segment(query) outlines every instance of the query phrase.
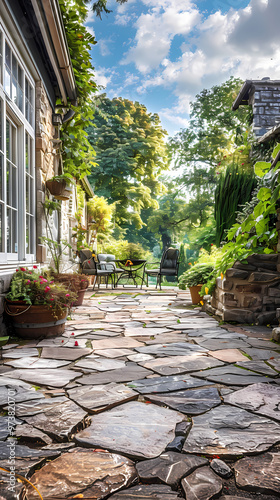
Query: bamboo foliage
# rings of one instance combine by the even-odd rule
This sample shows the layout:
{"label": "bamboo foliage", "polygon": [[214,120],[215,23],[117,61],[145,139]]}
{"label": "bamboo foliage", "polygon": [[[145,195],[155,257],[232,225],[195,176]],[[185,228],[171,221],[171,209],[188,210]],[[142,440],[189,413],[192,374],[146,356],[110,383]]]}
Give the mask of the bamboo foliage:
{"label": "bamboo foliage", "polygon": [[250,172],[241,171],[238,166],[239,165],[234,164],[227,167],[226,171],[220,176],[218,184],[215,191],[215,210],[214,215],[216,222],[216,245],[219,246],[222,240],[224,240],[226,236],[226,231],[235,223],[236,217],[236,213],[241,207],[243,205],[250,200],[252,191],[254,190],[257,184],[255,176]]}

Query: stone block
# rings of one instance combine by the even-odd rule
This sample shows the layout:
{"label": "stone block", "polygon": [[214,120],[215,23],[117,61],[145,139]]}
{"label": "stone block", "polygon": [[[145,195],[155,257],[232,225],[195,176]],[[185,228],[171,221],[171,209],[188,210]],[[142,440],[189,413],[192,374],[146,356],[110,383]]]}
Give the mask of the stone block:
{"label": "stone block", "polygon": [[242,297],[241,306],[245,308],[257,310],[261,311],[263,301],[261,296],[250,295],[252,296],[249,296],[247,295]]}
{"label": "stone block", "polygon": [[257,286],[253,284],[248,284],[244,285],[238,284],[235,286],[235,290],[238,292],[243,293],[251,293],[258,294],[262,293],[263,289],[263,287],[261,286]]}
{"label": "stone block", "polygon": [[251,264],[245,264],[238,261],[236,261],[233,266],[233,268],[248,271],[252,271],[256,270],[256,266]]}
{"label": "stone block", "polygon": [[279,254],[255,254],[248,256],[247,261],[254,264],[259,262],[263,263],[264,262],[273,262],[278,263],[279,256],[277,255]]}
{"label": "stone block", "polygon": [[276,318],[276,311],[267,311],[258,315],[257,320],[257,324],[260,325],[275,324],[277,323]]}
{"label": "stone block", "polygon": [[248,279],[249,282],[268,282],[275,279],[275,274],[271,273],[259,272],[252,272]]}
{"label": "stone block", "polygon": [[222,289],[226,291],[228,291],[232,290],[233,286],[233,282],[229,280],[224,279],[222,285]]}
{"label": "stone block", "polygon": [[270,287],[272,288],[268,288],[268,295],[269,297],[273,297],[280,298],[280,289],[278,288],[274,288]]}
{"label": "stone block", "polygon": [[250,272],[238,269],[231,268],[226,271],[226,279],[231,278],[240,279],[244,279],[248,278]]}
{"label": "stone block", "polygon": [[229,309],[225,308],[223,312],[223,320],[226,321],[232,321],[240,323],[250,323],[254,322],[255,318],[255,316],[253,312],[247,309]]}
{"label": "stone block", "polygon": [[277,341],[275,342],[280,342],[280,327],[277,327],[272,330],[272,340]]}
{"label": "stone block", "polygon": [[217,288],[218,288],[222,289],[223,287],[223,281],[220,277],[216,279],[216,284]]}

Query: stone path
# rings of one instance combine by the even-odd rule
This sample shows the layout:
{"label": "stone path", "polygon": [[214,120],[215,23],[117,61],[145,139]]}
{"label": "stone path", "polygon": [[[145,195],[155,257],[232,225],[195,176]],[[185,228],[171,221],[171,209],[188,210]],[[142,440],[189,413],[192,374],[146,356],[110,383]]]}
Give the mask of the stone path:
{"label": "stone path", "polygon": [[[189,294],[172,288],[157,292],[150,289],[141,291],[134,289],[113,292],[104,289],[92,296],[92,291],[87,292],[84,305],[75,309],[63,335],[57,338],[18,342],[14,339],[1,350],[0,381],[0,468],[10,469],[11,445],[15,445],[15,472],[27,478],[39,491],[44,500],[66,500],[75,498],[125,500],[172,500],[176,499],[197,500],[240,500],[246,498],[266,500],[276,500],[280,494],[280,346],[270,341],[271,329],[263,327],[223,325],[191,305]],[[9,491],[9,475],[0,469],[0,499],[37,500],[40,496],[28,482],[17,482],[13,491]],[[13,401],[15,405],[14,436],[9,435],[9,412],[13,411]]]}

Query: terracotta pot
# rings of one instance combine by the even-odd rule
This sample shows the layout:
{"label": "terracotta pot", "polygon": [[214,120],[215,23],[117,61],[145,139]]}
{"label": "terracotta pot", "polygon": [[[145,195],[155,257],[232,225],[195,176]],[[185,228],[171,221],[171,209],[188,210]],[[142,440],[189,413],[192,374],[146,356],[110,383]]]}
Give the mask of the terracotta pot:
{"label": "terracotta pot", "polygon": [[23,338],[30,339],[45,337],[53,337],[62,334],[65,329],[65,325],[67,314],[67,310],[56,313],[45,305],[31,305],[6,300],[5,307],[6,312],[13,322],[13,326],[17,335]]}
{"label": "terracotta pot", "polygon": [[189,288],[191,295],[192,300],[192,304],[199,304],[202,299],[202,298],[199,294],[199,293],[201,290],[203,285],[201,284],[198,285],[189,287]]}
{"label": "terracotta pot", "polygon": [[67,200],[70,198],[72,190],[67,184],[65,180],[63,179],[54,179],[52,180],[47,180],[46,182],[46,186],[47,188],[54,197],[61,200]]}
{"label": "terracotta pot", "polygon": [[78,296],[77,300],[72,304],[72,306],[77,307],[77,306],[81,306],[83,302],[84,297],[86,289],[82,289],[76,292]]}

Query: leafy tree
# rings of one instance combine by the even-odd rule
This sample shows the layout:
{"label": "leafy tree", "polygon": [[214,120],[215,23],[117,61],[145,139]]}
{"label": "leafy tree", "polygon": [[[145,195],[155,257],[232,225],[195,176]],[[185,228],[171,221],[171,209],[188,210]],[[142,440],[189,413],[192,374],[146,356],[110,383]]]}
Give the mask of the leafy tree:
{"label": "leafy tree", "polygon": [[138,228],[142,227],[141,210],[150,207],[157,208],[156,196],[162,193],[164,189],[162,184],[159,180],[159,176],[162,170],[168,168],[168,160],[164,138],[166,133],[161,127],[158,115],[149,113],[144,105],[121,98],[108,99],[104,94],[97,101],[94,121],[87,130],[89,141],[96,151],[96,161],[97,165],[92,171],[89,179],[97,195],[106,197],[110,203],[116,203],[115,222],[122,227],[128,227],[132,223]]}
{"label": "leafy tree", "polygon": [[[93,12],[95,12],[97,16],[101,19],[102,15],[103,12],[108,13],[106,14],[113,12],[107,8],[107,0],[99,0],[95,2],[93,2],[92,8]],[[119,4],[123,4],[127,2],[127,0],[116,0]]]}
{"label": "leafy tree", "polygon": [[249,108],[240,108],[236,113],[230,109],[243,81],[232,77],[222,85],[217,85],[210,89],[205,89],[199,94],[191,105],[190,121],[188,127],[180,131],[174,138],[169,141],[169,146],[175,160],[175,166],[184,172],[178,176],[177,181],[187,189],[190,197],[194,200],[192,219],[198,221],[200,226],[206,223],[213,211],[214,203],[214,192],[217,182],[216,171],[226,169],[227,165],[232,162],[236,147],[240,146],[237,162],[245,164],[252,170],[252,164],[249,158],[249,152],[251,145],[250,135],[247,131],[251,117],[251,112]]}

